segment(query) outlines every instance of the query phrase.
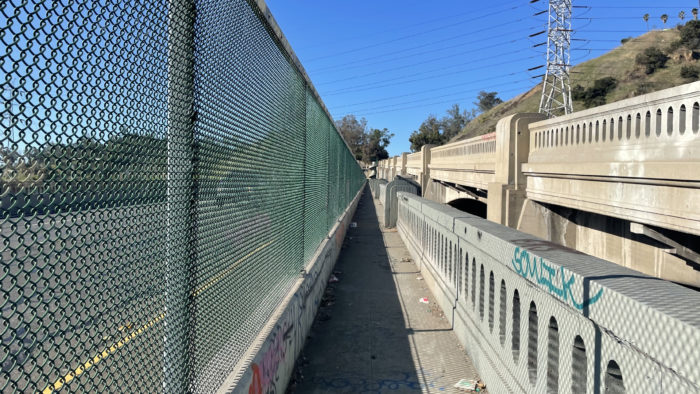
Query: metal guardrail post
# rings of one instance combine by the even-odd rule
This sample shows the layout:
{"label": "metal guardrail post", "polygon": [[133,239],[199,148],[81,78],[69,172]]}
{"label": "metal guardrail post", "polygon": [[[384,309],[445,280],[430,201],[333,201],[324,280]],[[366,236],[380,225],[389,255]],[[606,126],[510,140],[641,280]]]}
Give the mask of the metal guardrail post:
{"label": "metal guardrail post", "polygon": [[194,37],[195,5],[193,0],[169,0],[168,8],[168,116],[167,155],[167,246],[165,284],[166,295],[165,299],[163,351],[163,391],[167,393],[187,392],[189,382],[188,377],[188,340],[189,336],[188,311],[190,295],[189,278],[191,221],[192,201],[194,125],[196,116],[194,109]]}

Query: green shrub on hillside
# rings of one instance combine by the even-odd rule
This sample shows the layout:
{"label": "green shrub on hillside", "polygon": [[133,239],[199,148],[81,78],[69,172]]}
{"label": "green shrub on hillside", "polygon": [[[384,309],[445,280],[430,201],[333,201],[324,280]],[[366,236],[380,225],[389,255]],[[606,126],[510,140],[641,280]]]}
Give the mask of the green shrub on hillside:
{"label": "green shrub on hillside", "polygon": [[571,91],[572,99],[576,101],[582,101],[585,97],[585,95],[586,91],[584,87],[579,84],[577,84],[572,87]]}
{"label": "green shrub on hillside", "polygon": [[644,66],[646,74],[653,74],[657,70],[665,67],[666,63],[669,59],[669,57],[656,47],[650,47],[645,49],[643,53],[638,54],[635,60],[638,65]]}
{"label": "green shrub on hillside", "polygon": [[695,67],[689,66],[683,66],[680,70],[680,76],[687,79],[691,79],[695,80],[696,78],[697,80],[700,75],[700,71]]}
{"label": "green shrub on hillside", "polygon": [[606,96],[617,86],[618,82],[614,77],[606,77],[595,80],[593,86],[586,89],[580,85],[576,85],[573,87],[571,92],[573,100],[582,101],[586,108],[602,105],[606,103]]}
{"label": "green shrub on hillside", "polygon": [[683,45],[689,49],[700,49],[700,20],[691,20],[680,29],[680,41]]}

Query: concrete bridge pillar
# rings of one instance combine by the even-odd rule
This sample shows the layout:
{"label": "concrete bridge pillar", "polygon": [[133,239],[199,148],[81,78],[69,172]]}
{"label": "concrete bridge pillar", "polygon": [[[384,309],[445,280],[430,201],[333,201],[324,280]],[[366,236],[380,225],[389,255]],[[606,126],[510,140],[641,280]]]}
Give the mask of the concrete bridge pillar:
{"label": "concrete bridge pillar", "polygon": [[407,175],[407,159],[408,153],[405,152],[401,154],[400,159],[400,171],[399,175],[403,176],[401,177],[406,177]]}
{"label": "concrete bridge pillar", "polygon": [[431,150],[435,145],[430,144],[426,144],[421,147],[422,159],[422,169],[420,179],[417,181],[420,182],[422,196],[425,197],[427,188],[430,182],[430,170],[429,166],[431,158]]}
{"label": "concrete bridge pillar", "polygon": [[496,162],[494,181],[488,184],[488,195],[487,218],[492,221],[514,228],[517,226],[521,210],[525,200],[526,179],[521,170],[521,164],[528,161],[530,139],[529,124],[547,118],[542,114],[536,113],[513,114],[502,119],[497,123],[496,132]]}

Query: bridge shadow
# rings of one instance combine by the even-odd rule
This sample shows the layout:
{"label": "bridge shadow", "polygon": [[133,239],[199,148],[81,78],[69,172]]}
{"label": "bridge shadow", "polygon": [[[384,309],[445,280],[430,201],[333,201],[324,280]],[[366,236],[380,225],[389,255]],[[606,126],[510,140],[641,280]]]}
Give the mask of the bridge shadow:
{"label": "bridge shadow", "polygon": [[[437,392],[439,387],[431,380],[431,371],[426,371],[414,362],[417,357],[412,350],[411,339],[414,332],[406,313],[406,307],[401,297],[402,291],[397,284],[406,273],[416,272],[415,265],[403,264],[391,249],[404,247],[402,243],[394,245],[396,237],[383,237],[382,229],[369,188],[365,188],[353,220],[358,226],[349,228],[334,274],[340,280],[336,283],[329,283],[296,368],[287,393],[370,392],[374,393],[391,392]],[[403,270],[396,268],[403,265],[407,267]],[[388,233],[393,230],[383,230]]]}
{"label": "bridge shadow", "polygon": [[[663,250],[672,248],[672,246],[642,234],[637,234],[630,231],[630,221],[623,219],[607,216],[595,213],[582,211],[562,206],[544,203],[538,203],[548,209],[556,215],[575,224],[601,233],[605,233],[623,239],[627,239],[638,244]],[[655,231],[660,233],[696,253],[700,253],[700,237],[696,235],[681,232],[654,226],[648,226]],[[688,267],[696,271],[700,271],[700,264],[680,255],[674,255],[680,260],[685,263]],[[699,289],[690,285],[674,282],[694,290],[698,291]],[[656,264],[651,262],[647,264]]]}

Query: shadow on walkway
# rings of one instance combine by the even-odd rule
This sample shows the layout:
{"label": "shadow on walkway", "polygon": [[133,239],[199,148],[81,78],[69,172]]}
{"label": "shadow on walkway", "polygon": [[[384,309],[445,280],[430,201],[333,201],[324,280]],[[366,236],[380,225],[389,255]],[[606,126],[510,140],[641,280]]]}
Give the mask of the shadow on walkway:
{"label": "shadow on walkway", "polygon": [[461,378],[476,378],[474,369],[436,304],[421,304],[418,299],[431,296],[396,231],[382,228],[369,189],[365,188],[354,217],[357,227],[349,229],[334,274],[340,280],[336,283],[329,283],[301,356],[298,360],[293,379],[287,393],[349,393],[452,392],[454,384]]}

